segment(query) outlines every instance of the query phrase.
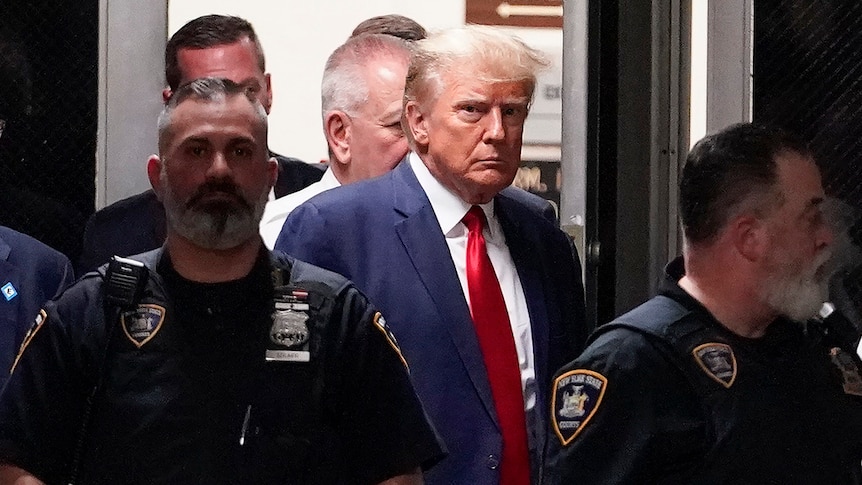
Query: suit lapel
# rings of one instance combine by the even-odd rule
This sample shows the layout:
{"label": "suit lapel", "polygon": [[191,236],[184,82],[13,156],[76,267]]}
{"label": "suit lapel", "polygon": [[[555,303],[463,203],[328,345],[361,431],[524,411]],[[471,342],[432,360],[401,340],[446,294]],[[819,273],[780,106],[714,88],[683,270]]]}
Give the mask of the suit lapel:
{"label": "suit lapel", "polygon": [[443,234],[430,203],[407,162],[403,161],[395,170],[393,177],[394,208],[397,214],[395,229],[417,274],[435,305],[440,325],[450,334],[464,366],[489,415],[497,422],[492,395],[480,347],[475,333],[467,304]]}
{"label": "suit lapel", "polygon": [[532,226],[532,220],[540,216],[531,213],[523,214],[521,207],[505,196],[498,195],[495,199],[495,212],[499,220],[512,258],[517,270],[524,293],[530,319],[537,379],[541,409],[546,409],[542,403],[545,390],[544,381],[549,372],[548,365],[549,317],[546,297],[547,293],[544,289],[545,277],[542,270],[545,266],[540,257],[543,243],[536,238],[536,230]]}
{"label": "suit lapel", "polygon": [[11,247],[1,238],[0,239],[0,260],[4,261],[8,260],[11,251]]}

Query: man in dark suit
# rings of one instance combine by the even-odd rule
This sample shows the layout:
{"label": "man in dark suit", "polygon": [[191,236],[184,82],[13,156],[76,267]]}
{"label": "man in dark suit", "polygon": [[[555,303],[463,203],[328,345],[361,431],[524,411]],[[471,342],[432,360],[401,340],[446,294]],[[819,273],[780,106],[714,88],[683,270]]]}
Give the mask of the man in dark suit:
{"label": "man in dark suit", "polygon": [[405,131],[413,151],[392,171],[383,176],[327,191],[291,212],[274,247],[349,277],[382,309],[408,363],[417,390],[450,454],[424,478],[431,484],[525,484],[537,479],[545,435],[545,416],[550,405],[546,391],[554,370],[569,356],[576,356],[586,337],[580,265],[569,238],[547,216],[548,203],[510,185],[519,166],[523,127],[536,83],[536,71],[546,63],[540,54],[517,39],[486,27],[474,26],[437,33],[418,43],[408,72],[404,99]]}
{"label": "man in dark suit", "polygon": [[35,239],[4,226],[0,226],[0,390],[6,381],[15,356],[24,338],[28,328],[32,326],[42,304],[74,281],[74,275],[70,261],[64,255]]}
{"label": "man in dark suit", "polygon": [[[263,51],[252,25],[245,20],[237,17],[217,15],[207,15],[190,21],[176,32],[167,43],[165,55],[165,74],[168,87],[162,92],[165,103],[178,87],[198,78],[218,76],[245,85],[247,90],[255,95],[268,114],[271,107],[272,94],[270,76],[266,71]],[[95,213],[89,220],[85,229],[83,250],[76,269],[80,275],[106,262],[113,255],[128,256],[160,247],[166,235],[164,209],[152,190],[147,191],[117,202]],[[324,167],[319,164],[307,164],[297,159],[270,153],[278,161],[278,177],[272,192],[275,198],[297,191],[320,180]]]}

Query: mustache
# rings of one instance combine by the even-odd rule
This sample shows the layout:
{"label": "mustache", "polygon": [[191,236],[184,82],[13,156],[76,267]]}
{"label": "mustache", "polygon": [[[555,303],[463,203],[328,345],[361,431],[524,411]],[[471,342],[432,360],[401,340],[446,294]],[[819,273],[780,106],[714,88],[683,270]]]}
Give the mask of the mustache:
{"label": "mustache", "polygon": [[207,181],[199,187],[189,198],[186,204],[187,207],[191,207],[199,203],[205,197],[212,194],[223,194],[232,195],[246,207],[251,207],[238,185],[229,180]]}

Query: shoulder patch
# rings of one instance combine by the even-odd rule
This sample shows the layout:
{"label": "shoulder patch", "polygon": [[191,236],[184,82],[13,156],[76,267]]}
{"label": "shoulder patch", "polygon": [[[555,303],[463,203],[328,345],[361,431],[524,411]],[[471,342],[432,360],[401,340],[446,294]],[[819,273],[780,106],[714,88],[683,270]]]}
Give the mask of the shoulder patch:
{"label": "shoulder patch", "polygon": [[737,363],[732,348],[727,344],[714,342],[710,342],[698,346],[692,350],[692,354],[699,367],[711,378],[726,388],[730,388],[734,382],[737,375]]}
{"label": "shoulder patch", "polygon": [[48,318],[46,311],[41,309],[34,322],[25,335],[16,357],[10,369],[10,375],[13,372],[25,350],[35,335],[42,327]]}
{"label": "shoulder patch", "polygon": [[141,348],[145,344],[151,340],[158,332],[165,319],[165,308],[161,306],[152,304],[139,304],[136,309],[123,312],[121,315],[121,324],[123,331],[126,336],[137,348]]}
{"label": "shoulder patch", "polygon": [[553,386],[552,407],[552,418],[554,430],[562,445],[567,446],[581,432],[599,408],[608,383],[607,378],[601,374],[590,370],[577,369],[563,374],[556,379]]}
{"label": "shoulder patch", "polygon": [[854,360],[850,355],[839,348],[835,347],[830,350],[830,355],[832,362],[838,369],[841,373],[843,388],[845,393],[858,396],[862,396],[862,376]]}
{"label": "shoulder patch", "polygon": [[375,326],[384,336],[389,344],[396,352],[405,367],[409,370],[409,367],[406,360],[403,355],[397,342],[389,327],[388,327],[384,318],[380,312],[377,312],[373,318],[373,322]]}

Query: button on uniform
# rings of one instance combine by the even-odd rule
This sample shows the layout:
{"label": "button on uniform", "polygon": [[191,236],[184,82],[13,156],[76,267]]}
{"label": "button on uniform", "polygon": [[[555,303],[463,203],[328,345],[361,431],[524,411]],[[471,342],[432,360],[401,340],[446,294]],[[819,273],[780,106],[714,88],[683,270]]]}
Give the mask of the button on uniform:
{"label": "button on uniform", "polygon": [[494,470],[498,469],[500,462],[499,458],[497,455],[491,454],[486,459],[486,464],[489,469]]}

